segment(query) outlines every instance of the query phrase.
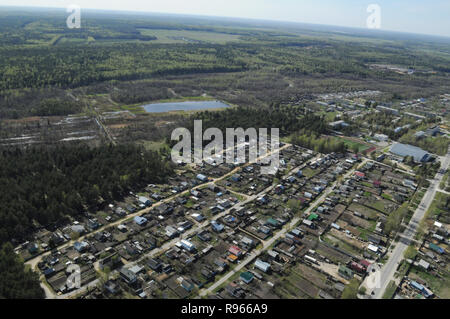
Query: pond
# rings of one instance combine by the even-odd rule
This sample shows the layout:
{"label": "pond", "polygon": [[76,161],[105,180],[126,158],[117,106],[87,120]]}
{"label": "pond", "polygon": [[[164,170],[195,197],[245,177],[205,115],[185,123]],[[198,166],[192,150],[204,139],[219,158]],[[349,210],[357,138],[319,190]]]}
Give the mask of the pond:
{"label": "pond", "polygon": [[211,109],[227,108],[231,106],[219,101],[185,101],[183,102],[176,102],[154,103],[141,106],[147,111],[145,112],[154,113],[161,113],[175,111],[191,111]]}

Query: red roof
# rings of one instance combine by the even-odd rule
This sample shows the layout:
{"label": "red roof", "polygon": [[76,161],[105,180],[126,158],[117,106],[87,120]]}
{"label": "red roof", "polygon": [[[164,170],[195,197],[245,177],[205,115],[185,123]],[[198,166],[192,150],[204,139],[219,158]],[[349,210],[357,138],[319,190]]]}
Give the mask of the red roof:
{"label": "red roof", "polygon": [[370,263],[366,260],[362,260],[358,263],[366,267],[367,268],[372,264]]}
{"label": "red roof", "polygon": [[237,256],[239,256],[241,253],[241,249],[238,247],[234,245],[230,247],[228,251],[233,254]]}
{"label": "red roof", "polygon": [[361,272],[365,271],[365,267],[362,265],[358,263],[354,262],[351,263],[351,268],[356,271]]}
{"label": "red roof", "polygon": [[357,171],[355,173],[356,176],[361,177],[365,177],[365,174],[361,172]]}

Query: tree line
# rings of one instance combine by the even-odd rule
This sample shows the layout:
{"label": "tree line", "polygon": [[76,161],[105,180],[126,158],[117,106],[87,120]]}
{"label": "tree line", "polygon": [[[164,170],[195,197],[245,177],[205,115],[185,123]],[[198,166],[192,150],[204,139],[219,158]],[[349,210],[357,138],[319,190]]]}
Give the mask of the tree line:
{"label": "tree line", "polygon": [[7,243],[0,247],[0,299],[33,299],[44,298],[44,290],[40,287],[38,275],[31,270],[26,268],[19,256],[15,253],[11,244]]}
{"label": "tree line", "polygon": [[140,189],[149,183],[163,182],[173,172],[171,162],[163,159],[159,153],[145,150],[141,147],[131,144],[127,144],[115,146],[105,145],[93,148],[82,143],[72,145],[60,145],[44,148],[21,149],[17,148],[0,149],[0,243],[12,240],[22,240],[40,225],[45,226],[64,224],[69,216],[75,216],[85,211],[94,212],[114,200],[119,200],[130,191]]}
{"label": "tree line", "polygon": [[188,125],[193,129],[193,120],[203,120],[203,127],[216,127],[225,132],[226,128],[237,128],[241,127],[245,129],[250,128],[267,128],[269,133],[271,128],[279,128],[281,136],[286,136],[292,133],[306,128],[310,131],[321,133],[326,132],[326,123],[323,117],[312,114],[303,115],[300,109],[289,107],[282,108],[277,104],[273,104],[268,107],[262,107],[258,108],[252,107],[245,107],[229,108],[219,112],[209,111],[202,112],[195,114],[189,118]]}

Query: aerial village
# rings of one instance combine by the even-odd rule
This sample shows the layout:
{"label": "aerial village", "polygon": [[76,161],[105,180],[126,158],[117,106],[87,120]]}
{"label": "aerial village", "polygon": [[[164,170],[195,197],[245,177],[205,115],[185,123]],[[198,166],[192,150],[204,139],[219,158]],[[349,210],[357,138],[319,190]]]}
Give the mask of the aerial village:
{"label": "aerial village", "polygon": [[[440,157],[416,146],[395,142],[375,124],[369,126],[367,118],[373,115],[374,111],[368,107],[379,92],[356,92],[352,95],[332,94],[322,95],[308,105],[309,112],[322,112],[334,120],[328,124],[334,131],[334,138],[346,138],[346,142],[356,145],[353,152],[324,154],[285,142],[280,143],[279,154],[280,164],[275,175],[261,175],[261,163],[230,164],[226,163],[178,164],[176,176],[164,185],[150,184],[139,193],[131,193],[123,201],[110,203],[107,208],[94,214],[84,213],[75,221],[36,233],[35,240],[20,244],[15,250],[30,265],[38,269],[47,295],[57,298],[220,298],[224,299],[287,298],[341,298],[347,293],[355,293],[361,298],[371,298],[363,283],[374,267],[382,267],[397,243],[403,239],[399,235],[408,223],[428,188],[416,169],[422,163],[436,161]],[[385,298],[436,298],[449,296],[448,285],[449,280],[448,243],[450,220],[448,205],[448,178],[446,178],[413,242],[402,259],[394,280],[389,283]],[[417,139],[449,135],[446,125],[427,124],[426,120],[442,114],[419,101],[405,101],[394,107],[379,105],[374,109],[376,114],[386,114],[394,119],[391,135],[406,130]],[[356,125],[359,131],[350,137],[345,129]],[[81,279],[77,287],[70,283],[76,273]],[[439,97],[444,105],[450,101],[450,95]]]}

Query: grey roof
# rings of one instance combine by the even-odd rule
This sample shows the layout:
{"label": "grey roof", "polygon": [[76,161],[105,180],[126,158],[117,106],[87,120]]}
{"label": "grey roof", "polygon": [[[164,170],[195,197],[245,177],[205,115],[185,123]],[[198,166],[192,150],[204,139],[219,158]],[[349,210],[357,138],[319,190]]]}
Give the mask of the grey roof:
{"label": "grey roof", "polygon": [[425,136],[425,132],[423,131],[419,131],[415,133],[414,136],[417,137],[421,137]]}
{"label": "grey roof", "polygon": [[422,259],[421,259],[418,264],[420,265],[418,266],[424,267],[422,268],[428,269],[430,265],[429,263]]}
{"label": "grey roof", "polygon": [[71,230],[74,232],[81,233],[85,232],[85,230],[84,226],[80,225],[73,225],[72,227],[71,225]]}
{"label": "grey roof", "polygon": [[414,160],[417,162],[427,161],[430,156],[431,155],[427,152],[418,147],[406,144],[396,143],[391,147],[390,152],[396,155],[403,156],[401,157],[409,156],[413,156]]}
{"label": "grey roof", "polygon": [[265,272],[267,272],[270,268],[270,264],[259,259],[257,259],[255,263],[255,267],[256,267],[261,270]]}

